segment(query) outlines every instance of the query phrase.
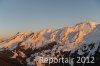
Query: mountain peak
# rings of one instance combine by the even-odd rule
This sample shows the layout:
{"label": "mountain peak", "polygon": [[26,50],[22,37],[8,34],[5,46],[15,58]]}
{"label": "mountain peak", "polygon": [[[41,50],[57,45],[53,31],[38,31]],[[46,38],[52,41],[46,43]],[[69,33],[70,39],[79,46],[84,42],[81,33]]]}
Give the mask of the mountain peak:
{"label": "mountain peak", "polygon": [[33,33],[34,32],[19,32],[15,35],[29,35]]}
{"label": "mountain peak", "polygon": [[39,32],[50,32],[54,30],[49,28],[48,29],[44,29]]}
{"label": "mountain peak", "polygon": [[94,20],[87,19],[86,20],[82,22],[75,25],[74,27],[78,29],[88,29],[86,28],[92,29],[96,27],[98,25],[96,24],[100,24],[99,23],[92,21]]}
{"label": "mountain peak", "polygon": [[85,19],[87,20],[83,21],[84,24],[88,24],[92,25],[93,24],[97,25],[98,23],[90,19]]}

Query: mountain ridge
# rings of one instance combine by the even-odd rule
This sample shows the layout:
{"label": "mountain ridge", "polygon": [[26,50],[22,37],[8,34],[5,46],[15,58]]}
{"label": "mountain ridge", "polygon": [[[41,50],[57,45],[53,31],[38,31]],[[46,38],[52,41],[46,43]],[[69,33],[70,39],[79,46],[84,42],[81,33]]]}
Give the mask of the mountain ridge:
{"label": "mountain ridge", "polygon": [[[51,57],[55,57],[59,58],[61,56],[69,57],[73,57],[76,58],[78,56],[83,56],[87,57],[96,56],[100,58],[99,56],[97,56],[100,52],[100,23],[97,23],[89,20],[89,21],[82,22],[70,27],[66,27],[55,30],[49,29],[45,29],[35,33],[31,32],[25,33],[27,32],[18,32],[16,35],[5,41],[1,44],[0,45],[0,52],[4,54],[5,56],[5,54],[9,55],[7,57],[14,60],[14,58],[17,63],[20,60],[19,64],[23,63],[23,65],[25,61],[26,66],[30,66],[35,65],[40,66],[44,66],[41,62],[40,63],[38,58],[42,56],[42,57],[46,57],[50,56]],[[72,66],[77,66],[76,62],[74,60],[73,63],[66,64],[69,66],[71,65]],[[81,64],[81,66],[85,65],[83,64]],[[97,62],[100,60],[96,60]],[[47,66],[49,66],[48,64]],[[59,66],[58,64],[57,66]]]}
{"label": "mountain ridge", "polygon": [[[74,42],[78,43],[78,42],[82,41],[83,37],[90,32],[98,25],[100,24],[95,22],[90,22],[87,21],[79,23],[74,26],[61,28],[61,29],[54,30],[50,29],[45,29],[39,32],[34,33],[32,32],[27,32],[29,33],[25,32],[19,32],[9,40],[6,42],[5,43],[5,44],[8,43],[7,46],[10,44],[10,45],[14,43],[12,42],[20,42],[24,41],[21,46],[22,46],[27,43],[28,42],[33,42],[39,44],[38,42],[40,41],[40,43],[44,42],[44,44],[47,40],[47,44],[49,42],[55,41],[59,41],[60,43],[60,41],[65,42],[63,41],[70,43],[74,43]],[[6,47],[6,46],[7,45],[3,46]],[[25,41],[26,43],[24,43]]]}

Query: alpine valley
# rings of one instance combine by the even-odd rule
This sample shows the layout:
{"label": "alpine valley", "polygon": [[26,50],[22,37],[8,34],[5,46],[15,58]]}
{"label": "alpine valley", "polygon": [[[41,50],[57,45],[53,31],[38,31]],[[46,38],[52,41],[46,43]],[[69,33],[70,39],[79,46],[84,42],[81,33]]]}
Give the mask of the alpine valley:
{"label": "alpine valley", "polygon": [[[98,66],[100,66],[100,23],[95,22],[90,20],[85,20],[87,21],[81,22],[73,26],[69,27],[65,27],[58,29],[55,30],[51,29],[45,29],[38,32],[19,32],[15,35],[1,42],[0,43],[0,66],[94,66],[98,64]],[[74,58],[74,60],[68,63],[53,63],[55,62],[49,63],[43,63],[39,60],[40,58],[41,57],[47,58],[50,57],[54,57],[58,59],[62,57],[65,58]]]}

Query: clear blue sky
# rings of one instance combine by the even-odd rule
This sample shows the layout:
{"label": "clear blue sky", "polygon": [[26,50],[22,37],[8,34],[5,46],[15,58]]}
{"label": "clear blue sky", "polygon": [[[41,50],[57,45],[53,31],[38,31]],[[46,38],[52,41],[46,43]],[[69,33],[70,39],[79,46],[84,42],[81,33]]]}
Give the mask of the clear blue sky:
{"label": "clear blue sky", "polygon": [[100,0],[0,0],[0,34],[15,33],[23,31],[25,32],[30,31],[36,31],[46,28],[59,28],[75,24],[76,23],[83,21],[88,18],[89,18],[95,21],[100,21]]}

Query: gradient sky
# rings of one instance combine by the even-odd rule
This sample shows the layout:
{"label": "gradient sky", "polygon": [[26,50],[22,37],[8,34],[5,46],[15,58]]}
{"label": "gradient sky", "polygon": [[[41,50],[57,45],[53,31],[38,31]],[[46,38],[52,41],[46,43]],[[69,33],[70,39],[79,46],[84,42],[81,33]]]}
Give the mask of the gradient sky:
{"label": "gradient sky", "polygon": [[86,19],[91,19],[95,21],[100,21],[100,0],[0,0],[0,34],[3,35],[13,33],[21,32],[25,31],[23,32],[32,31],[38,31],[45,28],[59,28],[75,24],[76,23],[83,21]]}

